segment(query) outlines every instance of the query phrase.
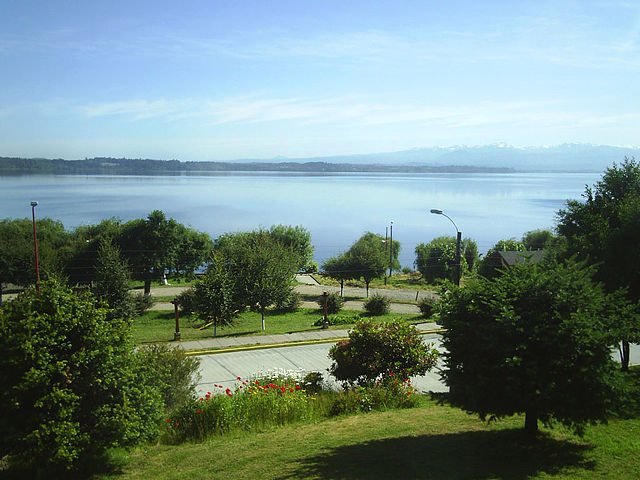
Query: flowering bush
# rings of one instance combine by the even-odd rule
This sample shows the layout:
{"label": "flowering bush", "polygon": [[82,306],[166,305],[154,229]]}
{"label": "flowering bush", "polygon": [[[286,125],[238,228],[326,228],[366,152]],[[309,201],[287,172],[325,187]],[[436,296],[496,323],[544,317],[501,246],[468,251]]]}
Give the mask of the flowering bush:
{"label": "flowering bush", "polygon": [[356,383],[367,387],[380,378],[384,379],[394,373],[406,378],[416,375],[422,375],[435,366],[438,354],[436,350],[422,342],[422,338],[414,326],[398,321],[383,323],[374,323],[370,321],[360,321],[349,333],[349,339],[339,342],[330,349],[329,355],[333,362],[329,371],[337,380],[344,382],[345,386],[352,386]]}
{"label": "flowering bush", "polygon": [[331,406],[330,411],[330,415],[338,415],[361,412],[368,412],[374,410],[383,410],[395,408],[409,408],[414,406],[418,403],[417,391],[412,385],[410,379],[399,380],[401,378],[394,374],[390,374],[386,379],[380,379],[370,386],[347,390],[338,395]]}
{"label": "flowering bush", "polygon": [[282,378],[272,381],[260,379],[243,379],[238,376],[236,385],[233,390],[222,385],[214,385],[219,394],[209,392],[198,400],[194,400],[174,411],[170,417],[165,420],[165,431],[162,439],[169,443],[177,443],[187,440],[201,440],[209,436],[228,432],[233,429],[256,430],[275,425],[282,425],[308,419],[314,415],[314,397],[307,395],[300,383]]}

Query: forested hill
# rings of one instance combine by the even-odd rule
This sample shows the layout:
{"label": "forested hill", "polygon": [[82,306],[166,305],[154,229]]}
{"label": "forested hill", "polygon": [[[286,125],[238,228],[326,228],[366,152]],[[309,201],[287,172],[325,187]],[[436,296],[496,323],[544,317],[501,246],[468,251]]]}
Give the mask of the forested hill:
{"label": "forested hill", "polygon": [[275,163],[253,162],[242,163],[234,162],[183,162],[176,160],[165,160],[110,158],[101,157],[81,160],[0,157],[0,174],[103,174],[144,175],[173,174],[180,173],[205,175],[209,172],[270,172],[347,173],[351,172],[428,173],[510,173],[516,171],[511,168],[499,167],[499,168],[457,165],[451,166],[401,165],[331,163],[318,161],[308,162],[285,162]]}

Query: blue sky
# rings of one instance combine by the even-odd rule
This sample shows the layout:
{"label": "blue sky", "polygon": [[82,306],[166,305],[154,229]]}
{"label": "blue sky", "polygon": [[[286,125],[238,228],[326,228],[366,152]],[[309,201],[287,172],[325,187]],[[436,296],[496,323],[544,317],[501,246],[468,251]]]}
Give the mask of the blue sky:
{"label": "blue sky", "polygon": [[391,151],[440,145],[507,143],[515,145],[551,145],[569,142],[640,146],[640,1],[624,1],[328,1],[225,1],[181,2],[1,0],[0,11],[0,156],[83,158],[97,156],[194,160],[314,156]]}

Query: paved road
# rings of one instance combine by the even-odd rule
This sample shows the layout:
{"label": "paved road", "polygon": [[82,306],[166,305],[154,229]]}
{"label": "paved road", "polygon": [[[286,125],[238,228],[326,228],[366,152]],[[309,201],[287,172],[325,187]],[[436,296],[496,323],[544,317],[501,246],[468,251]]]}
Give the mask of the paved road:
{"label": "paved road", "polygon": [[[199,356],[201,363],[200,369],[201,379],[198,385],[197,390],[200,395],[216,391],[215,384],[222,385],[223,389],[218,388],[218,394],[226,388],[234,389],[237,377],[247,380],[251,376],[260,372],[284,370],[291,371],[321,371],[329,384],[333,384],[327,370],[331,363],[328,357],[328,352],[333,343],[320,344],[223,353]],[[447,391],[447,387],[441,382],[437,369],[443,366],[441,360],[437,367],[431,372],[424,376],[412,378],[412,382],[417,389],[422,392],[440,392]],[[427,334],[423,336],[425,343],[433,343],[438,350],[442,351],[439,334]],[[631,345],[631,364],[640,364],[640,345]],[[618,352],[612,352],[612,357],[619,361]]]}
{"label": "paved road", "polygon": [[[336,385],[331,380],[327,370],[331,363],[327,355],[332,343],[319,344],[225,353],[199,356],[201,363],[200,370],[201,378],[197,390],[199,395],[203,395],[208,392],[221,393],[227,388],[233,389],[237,383],[237,376],[246,379],[261,372],[287,371],[302,372],[318,371],[323,373],[325,379],[329,384]],[[430,373],[421,377],[412,378],[412,382],[417,389],[422,392],[442,392],[447,390],[435,370]],[[423,336],[426,343],[435,343],[437,349],[440,345],[440,337],[434,334],[430,334]],[[216,388],[215,385],[222,385],[224,388]]]}

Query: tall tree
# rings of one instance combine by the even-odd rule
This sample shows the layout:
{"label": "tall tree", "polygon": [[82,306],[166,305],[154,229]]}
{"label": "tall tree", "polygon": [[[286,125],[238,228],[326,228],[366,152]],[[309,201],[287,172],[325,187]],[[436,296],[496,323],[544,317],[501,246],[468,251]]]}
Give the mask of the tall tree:
{"label": "tall tree", "polygon": [[262,329],[265,330],[265,316],[267,308],[285,298],[291,291],[293,287],[293,278],[297,268],[297,257],[292,252],[290,248],[283,245],[267,232],[260,231],[246,232],[228,235],[216,242],[216,253],[220,255],[226,269],[232,274],[234,281],[234,300],[236,304],[246,305],[256,309],[261,313],[262,323]]}
{"label": "tall tree", "polygon": [[134,315],[134,309],[133,300],[130,292],[131,284],[130,272],[126,260],[122,257],[118,248],[114,245],[109,237],[106,237],[101,240],[95,271],[95,282],[93,292],[98,298],[106,303],[111,310],[107,317],[112,318],[118,318],[128,320]]}
{"label": "tall tree", "polygon": [[145,219],[139,219],[128,222],[122,226],[117,242],[123,254],[128,260],[132,268],[134,279],[143,280],[145,294],[150,295],[151,281],[161,279],[165,272],[180,274],[192,274],[194,270],[203,264],[208,257],[211,245],[208,235],[197,232],[180,224],[173,219],[167,219],[162,211],[155,210]]}
{"label": "tall tree", "polygon": [[[433,282],[439,280],[448,280],[455,283],[457,271],[456,253],[457,245],[457,238],[449,236],[443,236],[433,239],[430,243],[417,245],[415,249],[416,257],[415,265],[422,275],[423,278],[429,282]],[[460,269],[463,271],[467,268],[466,255],[462,255],[460,260],[462,264]]]}
{"label": "tall tree", "polygon": [[368,298],[369,290],[369,285],[372,279],[383,276],[389,264],[385,247],[384,240],[381,236],[368,232],[363,235],[352,245],[347,253],[352,270],[357,278],[363,278],[366,285],[366,295]]}
{"label": "tall tree", "polygon": [[309,271],[313,269],[313,258],[314,248],[311,242],[311,233],[302,226],[296,226],[274,225],[269,229],[269,234],[281,244],[286,247],[288,247],[297,258],[296,266],[299,271]]}
{"label": "tall tree", "polygon": [[[596,279],[603,282],[609,292],[624,289],[629,300],[637,305],[640,300],[640,213],[640,164],[633,159],[625,159],[621,165],[615,164],[604,172],[602,179],[592,187],[586,187],[583,201],[569,200],[565,209],[560,210],[557,215],[558,221],[557,232],[566,239],[566,256],[576,256],[597,266]],[[640,341],[640,328],[629,328],[627,319],[621,319],[623,328],[619,329],[621,345],[620,350],[623,370],[627,370],[629,363],[629,341]]]}
{"label": "tall tree", "polygon": [[[4,219],[0,221],[0,282],[12,283],[23,286],[32,285],[36,280],[33,229],[32,219]],[[70,235],[66,232],[62,223],[48,218],[36,220],[40,274],[43,279],[61,274],[64,266],[72,252]]]}
{"label": "tall tree", "polygon": [[344,296],[344,281],[358,278],[356,275],[355,269],[351,263],[351,258],[346,252],[337,256],[325,260],[322,265],[322,273],[340,282],[341,290],[340,295]]}
{"label": "tall tree", "polygon": [[611,358],[610,349],[613,342],[610,326],[618,314],[628,308],[624,299],[609,297],[590,279],[592,272],[574,263],[566,265],[541,265],[519,264],[508,269],[501,275],[492,280],[481,277],[470,280],[464,288],[455,288],[443,296],[440,322],[446,330],[443,334],[445,366],[442,375],[450,390],[450,402],[485,419],[525,413],[525,431],[534,436],[540,421],[549,426],[554,419],[580,430],[587,422],[604,420],[619,397],[615,363]]}

